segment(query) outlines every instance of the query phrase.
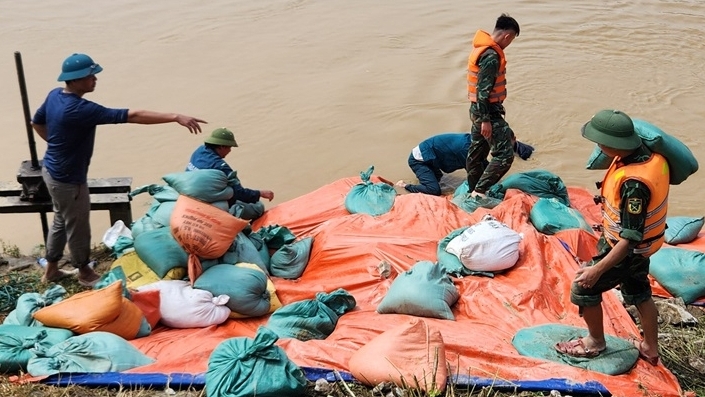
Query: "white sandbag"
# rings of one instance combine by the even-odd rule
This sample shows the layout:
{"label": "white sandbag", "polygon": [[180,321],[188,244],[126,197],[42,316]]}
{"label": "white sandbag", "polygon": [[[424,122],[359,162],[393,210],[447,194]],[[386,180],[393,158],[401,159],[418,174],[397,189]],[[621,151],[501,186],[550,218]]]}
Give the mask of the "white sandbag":
{"label": "white sandbag", "polygon": [[483,220],[468,228],[450,241],[446,247],[446,251],[456,256],[467,269],[475,271],[502,271],[515,265],[519,257],[519,245],[524,236],[490,216],[485,216]]}
{"label": "white sandbag", "polygon": [[161,323],[172,328],[200,328],[223,323],[228,319],[231,311],[225,304],[230,300],[227,295],[214,296],[211,292],[192,288],[188,281],[176,280],[165,280],[139,287],[138,291],[160,290],[160,305]]}

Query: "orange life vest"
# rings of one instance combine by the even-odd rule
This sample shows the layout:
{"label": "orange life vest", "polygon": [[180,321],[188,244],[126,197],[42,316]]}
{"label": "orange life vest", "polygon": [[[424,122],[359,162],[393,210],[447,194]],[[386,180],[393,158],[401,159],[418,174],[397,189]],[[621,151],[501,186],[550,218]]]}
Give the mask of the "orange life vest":
{"label": "orange life vest", "polygon": [[[602,211],[603,222],[602,227],[604,235],[608,243],[613,246],[620,240],[621,224],[621,197],[620,193],[622,185],[627,179],[634,179],[646,185],[650,189],[651,197],[648,205],[642,241],[634,248],[633,252],[648,257],[657,251],[663,244],[666,225],[667,205],[669,190],[669,166],[665,158],[657,153],[652,153],[651,157],[645,162],[620,165],[617,158],[613,161],[604,178],[601,188],[601,193],[603,198]],[[643,211],[642,203],[626,203],[627,207],[634,204],[634,208],[627,208],[628,211]]]}
{"label": "orange life vest", "polygon": [[468,99],[472,102],[477,102],[477,86],[479,69],[478,62],[480,57],[487,49],[491,48],[496,51],[500,58],[500,63],[498,73],[496,77],[493,89],[489,97],[489,102],[493,103],[502,102],[506,99],[507,94],[506,85],[506,59],[503,50],[492,38],[490,34],[478,29],[473,40],[473,49],[468,58],[467,82],[468,84]]}

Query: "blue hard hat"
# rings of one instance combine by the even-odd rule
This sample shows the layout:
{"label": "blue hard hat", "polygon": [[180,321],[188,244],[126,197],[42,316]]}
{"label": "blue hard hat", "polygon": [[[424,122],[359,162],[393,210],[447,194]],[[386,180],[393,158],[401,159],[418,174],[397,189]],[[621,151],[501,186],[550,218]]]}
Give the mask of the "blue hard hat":
{"label": "blue hard hat", "polygon": [[86,54],[81,54],[75,53],[65,59],[62,65],[62,71],[57,80],[60,81],[69,81],[83,78],[87,76],[97,74],[103,70],[101,66],[96,63]]}

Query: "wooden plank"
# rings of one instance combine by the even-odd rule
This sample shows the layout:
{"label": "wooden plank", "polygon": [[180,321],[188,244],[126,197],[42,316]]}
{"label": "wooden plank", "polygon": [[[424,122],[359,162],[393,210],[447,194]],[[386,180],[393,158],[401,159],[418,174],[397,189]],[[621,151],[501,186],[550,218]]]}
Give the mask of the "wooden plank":
{"label": "wooden plank", "polygon": [[[127,225],[132,225],[131,199],[127,193],[101,193],[97,194],[90,194],[91,206],[91,210],[108,210],[110,213],[110,220],[112,226],[117,220],[121,220]],[[9,197],[0,197],[0,213],[48,213],[53,212],[52,204],[48,202],[39,203],[19,200],[19,196],[13,196]]]}
{"label": "wooden plank", "polygon": [[[131,191],[132,177],[115,177],[111,178],[90,178],[86,181],[89,188],[89,192],[97,194],[104,193],[128,193]],[[4,197],[19,196],[22,191],[22,185],[17,182],[0,182],[0,197]]]}
{"label": "wooden plank", "polygon": [[[21,213],[44,212],[51,212],[53,211],[51,202],[35,202],[23,201],[16,197],[0,197],[0,213]],[[91,206],[91,210],[109,210],[112,206],[131,203],[128,195],[124,193],[103,193],[101,194],[90,194]]]}

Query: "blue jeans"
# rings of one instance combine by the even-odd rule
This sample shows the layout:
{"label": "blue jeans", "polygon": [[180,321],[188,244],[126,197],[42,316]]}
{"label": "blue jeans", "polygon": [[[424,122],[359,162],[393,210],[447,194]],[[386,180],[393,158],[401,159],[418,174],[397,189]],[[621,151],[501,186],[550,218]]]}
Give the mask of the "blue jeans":
{"label": "blue jeans", "polygon": [[416,160],[412,155],[410,155],[408,161],[409,166],[419,180],[419,185],[407,184],[405,188],[408,191],[412,193],[421,193],[439,196],[441,195],[440,181],[443,174],[441,170],[432,166],[430,163]]}

